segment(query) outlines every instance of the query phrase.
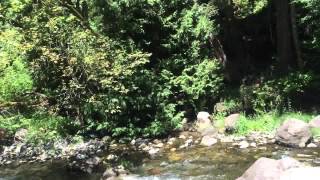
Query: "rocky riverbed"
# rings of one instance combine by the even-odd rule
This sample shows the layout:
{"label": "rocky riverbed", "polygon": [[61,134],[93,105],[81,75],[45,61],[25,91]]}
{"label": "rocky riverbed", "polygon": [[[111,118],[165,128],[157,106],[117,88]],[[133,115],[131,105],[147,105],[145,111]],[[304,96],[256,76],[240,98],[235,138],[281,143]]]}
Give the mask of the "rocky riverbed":
{"label": "rocky riverbed", "polygon": [[[285,128],[280,128],[284,138],[287,132],[302,134],[302,137],[307,134],[309,139],[304,139],[305,147],[301,148],[293,148],[278,145],[279,139],[279,132],[263,133],[253,132],[246,136],[239,136],[222,133],[218,133],[207,119],[207,114],[205,114],[204,119],[198,118],[196,125],[186,131],[182,131],[163,139],[127,139],[113,140],[109,137],[105,137],[101,139],[93,139],[86,141],[76,142],[72,140],[65,139],[39,144],[36,146],[23,142],[23,129],[17,136],[12,144],[2,147],[0,158],[0,178],[9,179],[43,179],[40,177],[46,177],[45,179],[112,179],[116,178],[129,179],[210,179],[234,179],[238,177],[257,159],[261,157],[268,157],[276,159],[280,159],[286,157],[292,157],[300,161],[309,165],[316,166],[320,165],[320,146],[319,139],[309,137],[309,133],[300,133],[300,129],[292,128],[284,122]],[[308,131],[305,125],[299,122],[301,129]],[[229,122],[228,131],[232,131],[232,123]],[[293,139],[299,146],[302,143]]]}
{"label": "rocky riverbed", "polygon": [[[150,154],[145,151],[137,149],[131,145],[115,144],[106,152],[97,157],[107,164],[102,168],[99,168],[88,161],[91,157],[77,163],[76,167],[73,167],[68,160],[52,160],[44,162],[37,161],[32,163],[28,162],[18,166],[13,164],[0,167],[0,177],[6,179],[66,179],[82,179],[97,180],[102,178],[104,172],[105,179],[109,178],[112,176],[120,175],[126,179],[212,179],[225,180],[234,179],[238,177],[256,160],[261,157],[267,157],[276,159],[280,159],[284,157],[293,157],[306,164],[316,166],[320,164],[319,156],[320,152],[318,148],[289,148],[272,144],[263,144],[240,149],[238,143],[243,142],[242,138],[236,141],[224,143],[218,142],[214,145],[209,147],[198,144],[194,144],[186,147],[185,144],[189,138],[184,139],[181,134],[182,139],[176,138],[166,142],[158,153],[154,154]],[[145,145],[151,149],[159,147],[160,142],[154,143],[150,142],[150,145]],[[165,147],[174,140],[176,144]],[[105,168],[109,169],[105,173]],[[79,163],[84,161],[84,164]]]}

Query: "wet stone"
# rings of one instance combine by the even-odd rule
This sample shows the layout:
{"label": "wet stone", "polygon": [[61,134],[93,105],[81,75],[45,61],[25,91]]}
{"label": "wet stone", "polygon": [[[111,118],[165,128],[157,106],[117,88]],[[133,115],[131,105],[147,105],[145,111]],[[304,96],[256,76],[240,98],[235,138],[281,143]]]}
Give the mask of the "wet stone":
{"label": "wet stone", "polygon": [[249,147],[251,145],[246,141],[242,141],[238,144],[240,149],[244,149]]}
{"label": "wet stone", "polygon": [[215,137],[208,136],[204,136],[201,141],[201,145],[206,146],[211,146],[217,143],[217,139],[213,138]]}
{"label": "wet stone", "polygon": [[188,146],[192,145],[193,141],[192,139],[189,139],[184,143]]}
{"label": "wet stone", "polygon": [[257,147],[257,144],[255,142],[251,142],[253,143],[250,143],[250,147]]}
{"label": "wet stone", "polygon": [[158,148],[151,148],[148,152],[149,155],[153,156],[160,152],[160,149]]}
{"label": "wet stone", "polygon": [[175,152],[176,150],[176,148],[171,148],[170,150],[171,152]]}
{"label": "wet stone", "polygon": [[168,166],[170,164],[166,162],[163,162],[159,165],[162,167]]}
{"label": "wet stone", "polygon": [[161,142],[157,144],[156,143],[155,147],[160,148],[164,147],[164,144]]}
{"label": "wet stone", "polygon": [[233,141],[233,137],[229,136],[225,137],[223,137],[219,140],[223,143],[232,143]]}
{"label": "wet stone", "polygon": [[306,146],[309,148],[316,148],[318,146],[316,145],[317,144],[311,143]]}

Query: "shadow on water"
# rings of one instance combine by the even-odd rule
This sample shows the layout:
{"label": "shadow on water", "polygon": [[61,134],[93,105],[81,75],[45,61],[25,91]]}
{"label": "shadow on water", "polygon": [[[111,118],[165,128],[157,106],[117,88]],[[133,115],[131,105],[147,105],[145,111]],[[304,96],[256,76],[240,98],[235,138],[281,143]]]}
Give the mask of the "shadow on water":
{"label": "shadow on water", "polygon": [[5,167],[1,167],[0,170],[0,180],[74,180],[72,179],[79,180],[96,180],[100,179],[100,174],[93,174],[89,175],[84,173],[72,171],[69,170],[65,162],[47,162],[45,163],[36,163],[24,164],[18,167],[11,166]]}

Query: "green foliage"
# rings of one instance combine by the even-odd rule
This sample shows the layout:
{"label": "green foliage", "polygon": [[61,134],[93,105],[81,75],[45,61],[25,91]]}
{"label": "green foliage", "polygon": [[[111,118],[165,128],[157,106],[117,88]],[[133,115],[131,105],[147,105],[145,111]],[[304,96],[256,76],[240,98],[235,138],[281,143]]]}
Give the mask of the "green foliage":
{"label": "green foliage", "polygon": [[303,28],[302,32],[301,34],[304,40],[302,42],[302,46],[303,44],[304,48],[315,50],[319,53],[320,43],[320,27],[318,21],[320,17],[320,7],[319,0],[295,0],[294,2],[298,5],[303,7],[305,12],[301,13],[298,17],[298,25]]}
{"label": "green foliage", "polygon": [[25,61],[24,51],[25,47],[22,43],[22,36],[17,30],[13,29],[6,29],[0,33],[0,101],[6,101],[11,100],[17,97],[23,93],[31,90],[33,86],[33,82],[30,75],[29,71],[26,66]]}
{"label": "green foliage", "polygon": [[248,118],[244,117],[246,116],[241,116],[240,120],[238,122],[236,130],[237,133],[243,135],[252,132],[257,131],[266,132],[271,131],[278,127],[281,123],[276,113],[268,113],[259,116],[258,114],[256,117]]}
{"label": "green foliage", "polygon": [[182,93],[189,97],[188,99],[195,105],[197,110],[201,110],[209,99],[217,100],[221,94],[222,90],[223,82],[222,74],[220,65],[219,65],[218,61],[214,60],[205,60],[198,65],[197,65],[184,69],[181,75],[174,79],[172,83],[176,85],[180,88]]}
{"label": "green foliage", "polygon": [[217,103],[214,107],[214,111],[215,115],[222,116],[226,116],[232,113],[241,111],[242,109],[240,101],[238,98],[232,98],[234,99],[228,98],[227,98],[222,101],[224,102],[221,102]]}
{"label": "green foliage", "polygon": [[[21,127],[30,129],[32,137],[41,132],[48,137],[55,137],[62,133],[68,133],[74,135],[97,134],[117,136],[158,136],[179,128],[183,117],[191,112],[207,110],[212,112],[214,104],[220,100],[224,102],[225,111],[215,115],[220,118],[240,107],[240,100],[244,102],[243,107],[249,106],[259,112],[288,108],[288,100],[304,90],[312,79],[312,74],[294,73],[278,78],[273,76],[257,83],[250,83],[242,86],[240,99],[227,98],[223,93],[224,82],[222,62],[218,61],[214,41],[218,39],[220,27],[228,27],[229,25],[217,24],[224,21],[223,8],[219,3],[228,6],[227,1],[169,0],[99,0],[87,1],[88,8],[76,4],[76,0],[44,0],[40,1],[24,0],[8,0],[0,2],[0,101],[5,103],[18,100],[28,102],[32,97],[22,97],[27,91],[42,95],[46,106],[41,108],[49,113],[38,115],[33,111],[23,115],[20,108],[16,109],[17,116],[2,117],[3,126],[13,131]],[[303,44],[315,51],[319,46],[319,29],[316,20],[320,13],[316,0],[299,2],[311,13],[299,19],[299,26],[307,25],[313,28],[314,35]],[[244,18],[257,13],[267,7],[269,1],[265,0],[254,1],[244,0],[236,0],[232,5],[235,11],[235,18]],[[266,124],[251,124],[239,131],[245,132],[249,129],[258,129]],[[275,125],[271,123],[264,128],[268,129]],[[228,47],[221,47],[228,53]],[[220,35],[230,31],[225,29]]]}
{"label": "green foliage", "polygon": [[[143,88],[143,85],[149,86],[147,81],[143,81],[142,76],[149,74],[141,68],[147,63],[149,55],[133,49],[134,47],[127,48],[126,46],[115,42],[107,37],[97,37],[93,35],[88,31],[84,31],[75,18],[64,15],[66,11],[54,2],[46,1],[46,3],[51,3],[54,8],[47,6],[41,6],[30,14],[34,19],[25,18],[26,29],[31,46],[28,52],[29,57],[32,61],[31,65],[38,90],[54,100],[50,105],[50,111],[65,116],[77,119],[71,123],[83,132],[105,127],[115,135],[132,135],[133,133],[127,133],[127,128],[132,129],[137,126],[134,122],[130,122],[131,115],[134,120],[134,113],[139,110],[141,104],[148,104],[139,90]],[[43,21],[44,18],[50,21]]]}
{"label": "green foliage", "polygon": [[312,127],[311,132],[314,138],[319,138],[320,136],[320,129],[318,128],[313,128]]}
{"label": "green foliage", "polygon": [[271,132],[275,130],[277,128],[286,120],[290,118],[293,118],[305,121],[307,122],[312,119],[312,115],[299,112],[288,112],[281,114],[280,115],[278,112],[272,111],[268,113],[258,114],[254,116],[245,117],[243,114],[237,124],[236,132],[240,135],[245,135],[250,133],[251,132]]}
{"label": "green foliage", "polygon": [[66,132],[67,120],[64,118],[41,113],[36,113],[38,114],[33,114],[29,116],[20,115],[8,116],[0,116],[0,128],[7,129],[8,133],[13,135],[16,131],[22,128],[27,129],[28,129],[27,139],[26,140],[30,142],[37,142],[53,140],[59,138],[63,135],[66,135]]}
{"label": "green foliage", "polygon": [[[157,136],[178,128],[183,117],[183,104],[188,103],[197,108],[204,106],[202,102],[206,99],[215,100],[221,92],[222,82],[221,69],[217,61],[212,58],[208,50],[202,47],[207,46],[209,39],[217,33],[217,27],[213,20],[216,10],[212,4],[193,1],[149,1],[141,0],[101,1],[97,0],[89,2],[89,22],[85,22],[71,7],[77,8],[73,3],[65,4],[61,1],[46,0],[41,2],[23,1],[19,2],[11,1],[5,5],[6,13],[13,15],[8,16],[7,22],[11,22],[17,13],[21,13],[17,21],[23,30],[22,37],[26,42],[24,52],[28,53],[26,58],[34,80],[34,85],[37,92],[45,95],[49,101],[47,112],[65,117],[69,120],[68,125],[72,134],[84,134],[92,132],[108,133],[114,136],[134,136],[143,134],[147,136]],[[182,98],[176,95],[185,94]],[[184,78],[191,82],[184,82]],[[84,10],[78,7],[77,11]]]}
{"label": "green foliage", "polygon": [[236,11],[236,15],[243,18],[247,17],[249,15],[254,14],[258,12],[262,9],[268,5],[268,0],[236,0],[232,3],[234,3]]}
{"label": "green foliage", "polygon": [[305,88],[309,86],[313,76],[309,73],[305,73],[295,72],[282,77],[275,79],[266,80],[262,80],[258,83],[254,84],[250,86],[246,86],[242,85],[241,90],[241,95],[244,100],[248,104],[257,112],[264,112],[276,110],[290,110],[291,106],[290,105],[290,99],[295,97],[296,94],[302,93]]}

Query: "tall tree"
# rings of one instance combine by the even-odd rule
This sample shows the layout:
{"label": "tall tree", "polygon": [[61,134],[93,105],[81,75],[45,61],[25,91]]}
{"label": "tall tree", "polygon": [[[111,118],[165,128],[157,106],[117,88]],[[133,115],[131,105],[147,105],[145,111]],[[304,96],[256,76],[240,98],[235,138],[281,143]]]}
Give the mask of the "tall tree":
{"label": "tall tree", "polygon": [[277,42],[277,52],[278,58],[280,65],[280,69],[285,71],[293,67],[303,68],[303,61],[301,57],[301,52],[300,52],[298,35],[296,25],[296,15],[294,2],[290,0],[274,0],[274,4],[276,9],[276,20]]}
{"label": "tall tree", "polygon": [[293,52],[293,45],[292,47],[293,41],[292,43],[291,28],[289,10],[290,6],[289,4],[289,0],[274,0],[274,4],[276,9],[276,21],[277,41],[277,52],[278,58],[280,65],[280,69],[287,71],[291,64],[292,66]]}
{"label": "tall tree", "polygon": [[291,24],[292,32],[293,44],[295,52],[297,63],[299,69],[302,69],[304,65],[303,59],[302,58],[300,46],[298,34],[297,25],[297,17],[295,5],[296,4],[292,3],[291,2],[290,7]]}

